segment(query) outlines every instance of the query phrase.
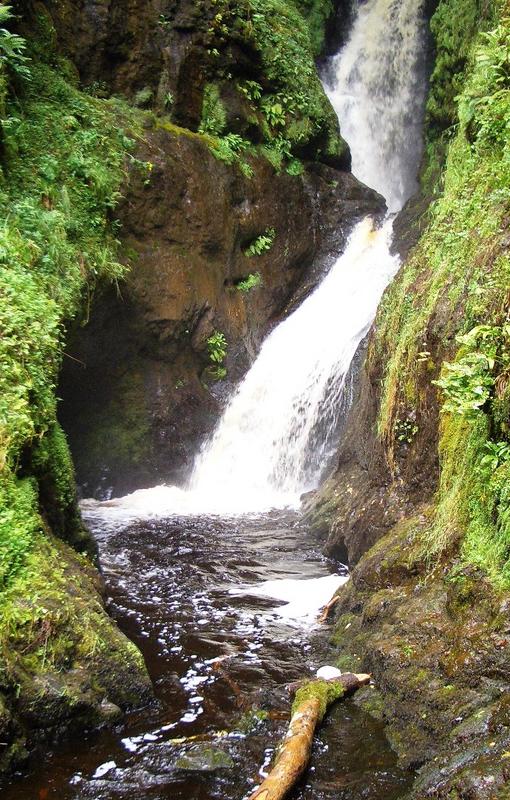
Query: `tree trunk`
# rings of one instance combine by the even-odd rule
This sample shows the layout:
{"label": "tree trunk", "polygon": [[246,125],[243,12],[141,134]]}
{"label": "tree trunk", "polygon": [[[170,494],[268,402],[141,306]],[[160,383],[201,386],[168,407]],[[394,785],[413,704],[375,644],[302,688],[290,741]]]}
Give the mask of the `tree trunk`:
{"label": "tree trunk", "polygon": [[346,694],[369,682],[371,675],[347,673],[331,680],[316,680],[308,681],[297,690],[288,731],[282,743],[274,765],[269,774],[258,788],[252,794],[248,800],[281,800],[298,780],[309,762],[315,729],[322,719],[329,705]]}

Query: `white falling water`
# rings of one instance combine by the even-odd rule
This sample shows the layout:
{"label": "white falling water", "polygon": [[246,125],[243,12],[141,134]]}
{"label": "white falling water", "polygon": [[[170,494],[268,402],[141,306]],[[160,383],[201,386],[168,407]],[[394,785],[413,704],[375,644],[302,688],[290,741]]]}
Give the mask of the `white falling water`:
{"label": "white falling water", "polygon": [[[390,254],[392,220],[390,216],[379,230],[368,217],[354,228],[345,251],[313,294],[265,340],[258,357],[228,405],[214,435],[197,460],[188,490],[164,486],[138,492],[107,504],[115,516],[178,513],[235,513],[298,505],[300,494],[318,486],[334,450],[344,382],[356,349],[372,324],[382,292],[398,268],[398,259]],[[398,210],[414,190],[420,153],[424,84],[420,54],[424,52],[420,0],[369,0],[360,6],[349,40],[339,55],[332,60],[328,93],[340,119],[342,132],[351,147],[354,174],[386,197],[390,213]]]}
{"label": "white falling water", "polygon": [[381,230],[374,230],[372,220],[367,218],[354,228],[344,253],[313,294],[265,340],[259,355],[224,414],[215,435],[197,462],[191,484],[195,497],[207,498],[209,505],[216,498],[239,510],[299,503],[299,494],[316,487],[329,454],[345,378],[357,347],[373,320],[381,294],[399,264],[389,253],[391,222],[387,222]]}
{"label": "white falling water", "polygon": [[341,123],[342,134],[351,147],[353,173],[363,182],[384,196],[390,213],[399,211],[407,200],[417,189],[417,169],[421,157],[423,112],[427,86],[425,75],[425,25],[422,12],[423,0],[368,0],[361,4],[348,41],[340,53],[330,61],[326,89]]}

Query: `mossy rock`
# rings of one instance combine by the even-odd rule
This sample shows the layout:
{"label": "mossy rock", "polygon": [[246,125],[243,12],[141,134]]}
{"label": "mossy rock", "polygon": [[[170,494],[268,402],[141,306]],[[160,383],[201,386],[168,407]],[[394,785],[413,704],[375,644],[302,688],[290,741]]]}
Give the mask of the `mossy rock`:
{"label": "mossy rock", "polygon": [[319,700],[319,721],[323,718],[329,705],[333,702],[341,698],[345,694],[345,690],[343,686],[340,682],[315,679],[307,682],[297,690],[292,706],[292,714],[295,714],[301,704],[313,698]]}
{"label": "mossy rock", "polygon": [[215,772],[219,770],[231,769],[235,766],[235,762],[230,754],[224,750],[210,745],[200,744],[192,747],[183,754],[177,758],[174,765],[176,769],[189,772]]}

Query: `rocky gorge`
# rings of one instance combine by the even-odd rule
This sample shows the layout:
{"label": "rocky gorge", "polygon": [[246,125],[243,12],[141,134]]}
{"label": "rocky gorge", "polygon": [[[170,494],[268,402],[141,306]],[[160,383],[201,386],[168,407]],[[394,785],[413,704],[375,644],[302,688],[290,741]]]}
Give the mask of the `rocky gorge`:
{"label": "rocky gorge", "polygon": [[[184,484],[204,438],[212,432],[231,392],[251,365],[269,331],[303,301],[345,249],[353,226],[367,215],[383,219],[384,198],[355,178],[333,109],[320,82],[316,60],[336,52],[354,10],[321,2],[173,2],[26,0],[4,16],[13,57],[2,43],[2,200],[6,221],[2,259],[2,462],[0,530],[1,601],[0,766],[6,772],[23,765],[29,753],[76,731],[112,725],[127,708],[150,703],[152,687],[141,654],[106,613],[94,539],[80,520],[76,489],[104,500],[161,483]],[[508,351],[508,8],[467,0],[442,0],[418,12],[431,28],[430,77],[419,188],[394,221],[394,245],[403,260],[355,362],[360,368],[331,475],[304,500],[305,522],[329,557],[349,563],[353,576],[339,591],[330,651],[341,669],[370,671],[376,686],[359,691],[354,703],[383,725],[402,770],[418,770],[409,797],[486,798],[506,797],[510,740],[508,709]]]}

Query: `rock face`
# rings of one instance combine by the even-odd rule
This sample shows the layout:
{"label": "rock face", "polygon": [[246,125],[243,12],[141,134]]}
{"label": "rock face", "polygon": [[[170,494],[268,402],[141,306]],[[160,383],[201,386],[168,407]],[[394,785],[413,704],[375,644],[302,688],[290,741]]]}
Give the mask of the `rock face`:
{"label": "rock face", "polygon": [[448,556],[432,570],[419,543],[419,532],[427,523],[427,511],[424,507],[423,513],[396,526],[365,555],[353,570],[352,579],[342,592],[333,639],[337,652],[338,666],[345,670],[367,669],[374,675],[376,687],[364,690],[354,699],[357,704],[386,723],[388,736],[402,766],[418,770],[417,778],[409,797],[413,799],[467,797],[479,800],[506,796],[510,774],[506,762],[509,743],[510,718],[507,677],[510,617],[508,599],[495,592],[479,571],[471,569],[451,571]]}
{"label": "rock face", "polygon": [[[15,584],[3,591],[3,608],[11,613],[11,635],[6,647],[3,641],[1,650],[3,677],[0,692],[0,736],[3,744],[0,756],[0,773],[22,766],[29,753],[47,739],[58,740],[70,729],[95,728],[116,722],[122,710],[143,705],[153,698],[152,687],[141,653],[116,626],[105,610],[102,579],[93,565],[46,529],[45,535],[35,544],[29,557],[28,572],[30,578],[20,586]],[[15,624],[19,618],[26,624]]]}
{"label": "rock face", "polygon": [[[348,174],[320,164],[310,164],[302,176],[277,174],[265,158],[250,159],[253,175],[247,178],[236,164],[229,165],[213,157],[204,137],[167,125],[147,132],[147,143],[137,157],[150,165],[150,175],[134,166],[119,213],[124,250],[132,254],[133,267],[125,285],[96,299],[88,326],[75,330],[69,341],[60,390],[61,418],[73,451],[79,481],[87,495],[98,491],[119,493],[163,481],[181,482],[188,473],[198,446],[217,420],[223,397],[251,363],[269,326],[279,319],[292,295],[308,276],[308,286],[342,249],[351,226],[363,215],[381,213],[383,200]],[[218,383],[213,379],[207,341],[214,332],[221,332],[227,341],[226,380]],[[266,252],[249,257],[247,247],[268,230],[274,230],[274,241]],[[243,282],[251,275],[260,276],[260,284],[243,292]]]}
{"label": "rock face", "polygon": [[332,18],[332,4],[318,2],[311,13],[307,3],[284,2],[279,5],[270,0],[259,0],[255,9],[244,0],[179,0],[172,2],[157,0],[82,0],[78,4],[66,0],[23,0],[26,19],[49,18],[56,31],[60,48],[76,67],[82,83],[101,95],[121,94],[140,107],[171,114],[174,123],[194,131],[202,124],[212,134],[234,133],[255,144],[272,144],[282,138],[290,142],[292,152],[299,157],[321,160],[337,167],[349,168],[350,158],[348,147],[339,135],[337,119],[320,83],[313,61],[318,52],[313,40],[323,43],[326,21],[331,18],[329,27],[341,27],[341,20],[349,15],[337,2],[336,24]]}
{"label": "rock face", "polygon": [[[405,415],[402,441],[397,440],[390,449],[387,442],[378,435],[377,421],[380,410],[382,380],[388,354],[376,348],[377,329],[373,328],[369,338],[367,355],[358,380],[357,391],[345,424],[335,472],[314,496],[308,500],[305,513],[316,530],[326,537],[325,549],[328,554],[348,561],[352,565],[356,564],[364,553],[383,536],[401,519],[412,514],[425,501],[430,500],[437,487],[439,464],[437,449],[439,408],[435,390],[431,383],[431,373],[425,374],[420,390],[422,401],[414,415]],[[437,329],[433,334],[435,341],[439,341],[441,334]]]}

